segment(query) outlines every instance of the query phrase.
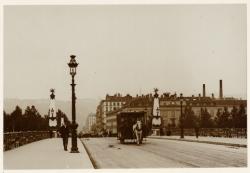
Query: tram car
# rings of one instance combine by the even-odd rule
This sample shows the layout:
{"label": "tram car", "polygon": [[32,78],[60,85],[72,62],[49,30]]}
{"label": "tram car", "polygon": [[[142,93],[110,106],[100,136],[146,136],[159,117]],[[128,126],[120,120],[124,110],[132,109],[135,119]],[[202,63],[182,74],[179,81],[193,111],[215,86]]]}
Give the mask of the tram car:
{"label": "tram car", "polygon": [[147,124],[146,116],[145,112],[141,111],[142,112],[121,112],[117,114],[117,138],[121,141],[119,142],[123,144],[129,141],[130,142],[136,142],[137,144],[141,144],[144,138],[148,135],[148,131]]}

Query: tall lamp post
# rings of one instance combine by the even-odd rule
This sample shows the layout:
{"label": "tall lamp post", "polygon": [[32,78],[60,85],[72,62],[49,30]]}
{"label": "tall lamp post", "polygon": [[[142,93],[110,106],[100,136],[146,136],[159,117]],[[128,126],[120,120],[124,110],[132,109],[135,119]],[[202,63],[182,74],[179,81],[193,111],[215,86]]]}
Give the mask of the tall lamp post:
{"label": "tall lamp post", "polygon": [[72,142],[71,153],[79,153],[77,145],[77,133],[76,128],[77,130],[78,125],[75,120],[76,119],[75,110],[75,99],[76,101],[75,92],[75,86],[76,84],[74,82],[74,77],[76,74],[76,68],[78,65],[78,64],[75,59],[76,56],[75,55],[71,55],[70,58],[71,58],[69,63],[68,64],[68,65],[70,69],[70,74],[72,77],[72,85],[71,83],[72,89],[72,122],[71,126],[72,134]]}
{"label": "tall lamp post", "polygon": [[180,96],[180,100],[181,112],[181,119],[180,124],[181,122],[180,126],[181,124],[181,131],[180,138],[184,138],[184,119],[182,111],[183,99],[183,95],[181,92]]}

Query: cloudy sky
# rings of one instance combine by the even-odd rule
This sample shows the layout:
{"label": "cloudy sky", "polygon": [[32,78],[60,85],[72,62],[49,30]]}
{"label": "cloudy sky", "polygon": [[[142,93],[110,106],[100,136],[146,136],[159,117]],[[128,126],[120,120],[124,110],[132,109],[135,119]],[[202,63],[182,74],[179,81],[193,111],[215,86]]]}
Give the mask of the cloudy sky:
{"label": "cloudy sky", "polygon": [[104,97],[106,93],[113,94],[118,92],[124,94],[129,93],[133,95],[153,92],[153,87],[158,87],[161,92],[181,92],[185,95],[189,95],[202,93],[202,83],[206,84],[207,95],[213,93],[218,97],[219,87],[219,79],[223,79],[224,95],[246,98],[247,83],[246,76],[247,69],[246,60],[246,6],[242,5],[116,5],[91,5],[87,6],[4,6],[4,98],[49,98],[49,88],[56,88],[56,99],[71,100],[71,90],[70,86],[71,78],[67,64],[71,54],[75,54],[79,65],[76,78],[76,94],[78,98],[90,98],[99,99]]}

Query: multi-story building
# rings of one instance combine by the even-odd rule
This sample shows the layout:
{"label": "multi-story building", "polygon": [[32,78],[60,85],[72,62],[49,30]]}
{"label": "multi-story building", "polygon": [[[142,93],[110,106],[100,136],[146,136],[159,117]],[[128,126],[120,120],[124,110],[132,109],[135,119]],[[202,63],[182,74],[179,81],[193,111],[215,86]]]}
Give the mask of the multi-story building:
{"label": "multi-story building", "polygon": [[92,131],[92,127],[95,123],[96,125],[96,115],[92,113],[90,113],[87,118],[86,121],[85,126],[87,131],[90,132]]}
{"label": "multi-story building", "polygon": [[152,95],[148,95],[144,96],[145,95],[139,96],[137,94],[137,96],[124,105],[124,106],[120,108],[107,113],[107,130],[111,132],[112,134],[116,134],[117,132],[117,121],[116,117],[117,113],[122,112],[145,112],[146,120],[148,122],[149,122],[151,114],[152,114],[153,99]]}
{"label": "multi-story building", "polygon": [[97,124],[99,131],[106,130],[109,125],[107,122],[107,113],[115,110],[119,109],[132,99],[132,96],[129,95],[123,96],[119,93],[112,96],[111,96],[107,94],[105,99],[100,101],[99,105],[98,106],[96,111],[97,119]]}
{"label": "multi-story building", "polygon": [[[162,127],[166,128],[170,126],[175,127],[179,125],[181,113],[181,103],[182,105],[182,109],[183,113],[187,106],[191,108],[196,116],[200,116],[202,110],[206,109],[213,119],[216,115],[218,110],[223,110],[226,106],[229,112],[235,107],[239,108],[240,105],[248,106],[246,100],[241,100],[233,98],[229,98],[223,97],[222,80],[220,80],[219,97],[217,98],[214,97],[214,94],[211,95],[211,97],[206,96],[205,84],[203,84],[203,95],[199,94],[196,96],[193,95],[190,97],[183,96],[181,97],[176,94],[165,93],[161,95],[159,99],[160,101],[160,114],[162,118]],[[153,100],[152,94],[145,95],[135,97],[128,102],[120,108],[112,111],[106,112],[106,128],[113,133],[117,133],[116,117],[117,113],[121,112],[138,111],[144,111],[146,115],[147,120],[150,120],[151,116],[152,116]]]}
{"label": "multi-story building", "polygon": [[192,95],[191,97],[187,97],[183,96],[182,98],[179,96],[178,98],[176,94],[170,96],[169,94],[163,94],[160,98],[160,109],[161,115],[163,119],[163,127],[172,126],[178,126],[179,124],[180,117],[181,113],[181,100],[182,100],[183,113],[187,106],[191,108],[196,116],[198,117],[201,115],[201,111],[206,109],[213,119],[215,117],[218,111],[222,110],[221,111],[226,107],[230,113],[234,106],[235,107],[239,108],[240,105],[244,105],[246,108],[247,104],[246,100],[239,100],[239,99],[223,97],[222,79],[221,81],[220,79],[219,95],[218,99],[214,97],[214,94],[211,95],[211,97],[206,96],[206,91],[205,84],[203,84],[203,95],[200,94],[197,96]]}

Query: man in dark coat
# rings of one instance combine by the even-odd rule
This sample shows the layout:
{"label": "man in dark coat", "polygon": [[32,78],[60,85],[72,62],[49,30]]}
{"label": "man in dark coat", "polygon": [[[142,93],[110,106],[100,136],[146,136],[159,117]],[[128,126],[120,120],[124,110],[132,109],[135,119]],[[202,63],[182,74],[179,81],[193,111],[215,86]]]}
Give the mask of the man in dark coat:
{"label": "man in dark coat", "polygon": [[199,123],[197,121],[195,124],[195,129],[194,127],[195,131],[195,133],[197,140],[199,136]]}
{"label": "man in dark coat", "polygon": [[64,150],[67,151],[68,140],[69,134],[69,130],[68,126],[66,126],[65,122],[60,128],[60,130],[59,131],[63,140],[63,142]]}

